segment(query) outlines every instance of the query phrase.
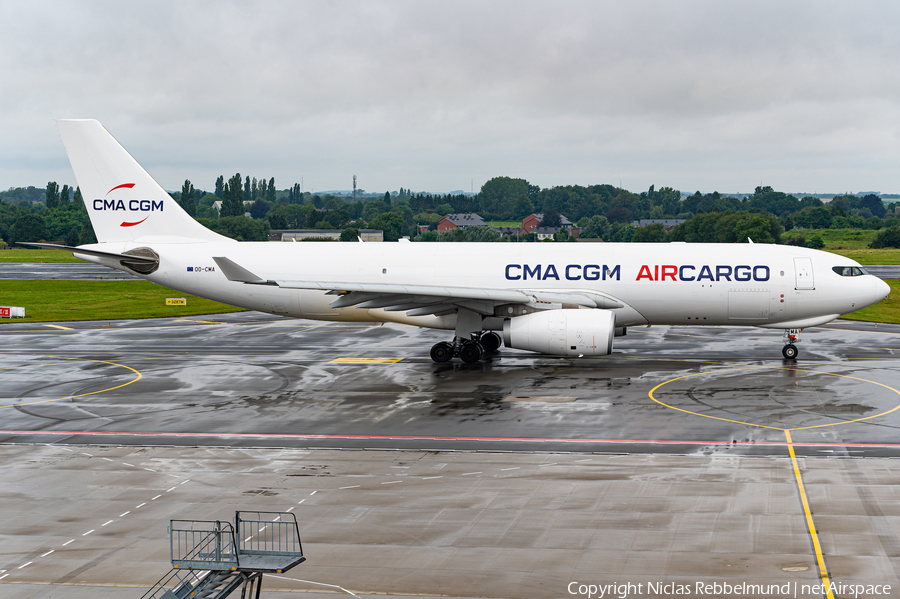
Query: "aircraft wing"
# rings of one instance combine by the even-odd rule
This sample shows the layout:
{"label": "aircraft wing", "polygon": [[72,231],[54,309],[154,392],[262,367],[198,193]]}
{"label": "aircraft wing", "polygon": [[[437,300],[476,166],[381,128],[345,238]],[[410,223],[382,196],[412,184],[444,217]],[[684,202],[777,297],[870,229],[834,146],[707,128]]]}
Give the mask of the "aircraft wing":
{"label": "aircraft wing", "polygon": [[410,316],[452,313],[461,307],[486,315],[493,315],[496,305],[515,304],[530,304],[540,308],[550,308],[549,304],[565,304],[596,308],[611,309],[625,307],[622,303],[611,297],[589,290],[567,291],[531,290],[488,288],[329,281],[284,281],[263,279],[225,257],[213,257],[215,261],[228,280],[247,284],[270,285],[290,289],[321,290],[338,297],[329,304],[333,308],[357,307],[363,309],[381,308],[390,311],[405,311]]}

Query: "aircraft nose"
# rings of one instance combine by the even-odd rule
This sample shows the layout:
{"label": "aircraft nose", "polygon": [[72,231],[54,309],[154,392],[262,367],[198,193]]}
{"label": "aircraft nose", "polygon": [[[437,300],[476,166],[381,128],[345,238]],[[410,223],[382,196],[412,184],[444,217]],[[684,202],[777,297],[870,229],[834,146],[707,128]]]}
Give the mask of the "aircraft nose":
{"label": "aircraft nose", "polygon": [[875,302],[880,301],[887,297],[891,290],[890,286],[884,281],[880,279],[878,279],[875,284]]}

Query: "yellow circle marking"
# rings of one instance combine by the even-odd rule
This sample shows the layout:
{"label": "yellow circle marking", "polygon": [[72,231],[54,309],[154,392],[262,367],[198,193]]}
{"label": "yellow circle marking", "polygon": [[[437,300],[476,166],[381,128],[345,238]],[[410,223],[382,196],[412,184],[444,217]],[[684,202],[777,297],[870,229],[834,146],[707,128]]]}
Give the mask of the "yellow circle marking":
{"label": "yellow circle marking", "polygon": [[864,421],[889,414],[900,409],[900,404],[886,411],[866,417],[823,424],[789,428],[777,427],[731,419],[699,413],[669,405],[655,397],[654,392],[665,385],[680,380],[703,375],[713,375],[744,370],[785,370],[845,378],[873,384],[889,390],[900,396],[900,391],[887,385],[863,378],[828,372],[822,372],[808,369],[794,368],[787,368],[779,366],[755,366],[729,369],[711,372],[704,372],[685,375],[666,380],[652,388],[648,394],[651,400],[658,404],[671,409],[692,415],[745,425],[783,431],[802,430],[825,427]]}
{"label": "yellow circle marking", "polygon": [[[142,374],[137,370],[129,366],[109,361],[101,360],[78,358],[72,358],[53,356],[49,356],[51,357],[64,360],[102,363],[123,368],[131,371],[137,375],[131,380],[119,385],[96,391],[51,399],[12,404],[0,405],[0,408],[24,406],[54,402],[80,397],[88,396],[106,392],[121,388],[136,382],[142,378]],[[47,365],[38,365],[42,367]],[[60,362],[59,364],[66,362]]]}

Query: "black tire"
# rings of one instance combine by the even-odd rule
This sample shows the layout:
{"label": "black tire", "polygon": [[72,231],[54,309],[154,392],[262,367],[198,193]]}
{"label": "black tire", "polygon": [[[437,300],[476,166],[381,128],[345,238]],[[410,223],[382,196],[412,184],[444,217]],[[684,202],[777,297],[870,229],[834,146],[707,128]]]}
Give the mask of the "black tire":
{"label": "black tire", "polygon": [[486,354],[493,353],[497,351],[501,345],[502,341],[501,337],[495,332],[490,332],[485,334],[480,338],[480,342]]}
{"label": "black tire", "polygon": [[792,344],[788,344],[783,347],[782,351],[783,357],[787,360],[795,360],[797,357],[799,352],[796,346]]}
{"label": "black tire", "polygon": [[450,360],[453,356],[453,348],[449,343],[441,342],[433,346],[430,353],[433,361],[437,363],[444,363]]}
{"label": "black tire", "polygon": [[481,345],[476,342],[470,342],[462,345],[459,350],[459,356],[462,361],[469,364],[477,362],[483,357],[484,351]]}

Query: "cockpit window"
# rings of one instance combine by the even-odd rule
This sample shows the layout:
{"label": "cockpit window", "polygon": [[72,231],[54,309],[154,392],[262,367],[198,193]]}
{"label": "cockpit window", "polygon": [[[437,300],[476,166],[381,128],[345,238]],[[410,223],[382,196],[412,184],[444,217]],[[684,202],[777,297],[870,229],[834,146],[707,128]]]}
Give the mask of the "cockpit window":
{"label": "cockpit window", "polygon": [[853,277],[858,276],[865,275],[869,274],[865,269],[860,267],[854,266],[836,266],[831,269],[840,276],[849,277]]}

